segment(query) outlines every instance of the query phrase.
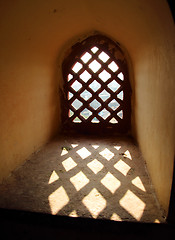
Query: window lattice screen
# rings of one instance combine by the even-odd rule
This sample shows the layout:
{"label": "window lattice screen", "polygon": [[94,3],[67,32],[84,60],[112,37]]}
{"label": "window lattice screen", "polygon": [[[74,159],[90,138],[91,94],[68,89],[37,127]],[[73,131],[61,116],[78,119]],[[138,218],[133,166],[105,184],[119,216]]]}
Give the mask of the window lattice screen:
{"label": "window lattice screen", "polygon": [[73,48],[72,52],[63,64],[64,90],[63,108],[64,106],[63,115],[63,121],[67,127],[76,128],[82,127],[88,129],[95,130],[99,128],[99,130],[105,129],[109,131],[111,129],[117,129],[118,131],[127,132],[130,126],[130,88],[128,76],[127,65],[122,51],[113,41],[101,36],[95,36],[87,39],[81,43],[78,44]]}

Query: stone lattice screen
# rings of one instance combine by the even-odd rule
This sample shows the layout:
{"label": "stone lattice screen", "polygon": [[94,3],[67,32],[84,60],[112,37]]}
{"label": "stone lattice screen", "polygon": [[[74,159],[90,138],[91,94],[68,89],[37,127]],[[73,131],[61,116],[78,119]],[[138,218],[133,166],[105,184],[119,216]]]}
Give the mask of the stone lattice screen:
{"label": "stone lattice screen", "polygon": [[109,132],[116,130],[115,132],[126,132],[130,129],[131,107],[130,99],[131,95],[131,91],[128,72],[127,63],[123,53],[118,44],[117,44],[103,36],[96,35],[88,38],[82,42],[75,45],[70,54],[65,60],[63,64],[64,92],[62,95],[62,113],[63,129],[76,129],[80,131],[94,132],[98,131]]}

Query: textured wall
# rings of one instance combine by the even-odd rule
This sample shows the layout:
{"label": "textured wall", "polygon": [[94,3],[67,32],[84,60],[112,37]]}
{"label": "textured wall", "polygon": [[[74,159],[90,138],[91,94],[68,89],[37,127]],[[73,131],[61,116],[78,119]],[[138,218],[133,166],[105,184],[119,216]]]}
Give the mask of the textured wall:
{"label": "textured wall", "polygon": [[8,0],[0,3],[0,29],[1,33],[0,44],[1,51],[0,66],[0,144],[0,179],[6,178],[10,171],[19,165],[33,152],[45,143],[59,130],[60,114],[58,87],[61,82],[61,64],[67,49],[79,39],[85,37],[90,33],[96,30],[121,43],[129,52],[133,67],[134,82],[133,93],[133,130],[148,165],[149,171],[161,204],[167,211],[169,200],[173,165],[174,145],[174,103],[175,71],[173,66],[174,58],[174,44],[175,30],[168,6],[165,0],[146,1],[134,0],[125,1],[121,0],[71,0],[25,0],[12,1]]}

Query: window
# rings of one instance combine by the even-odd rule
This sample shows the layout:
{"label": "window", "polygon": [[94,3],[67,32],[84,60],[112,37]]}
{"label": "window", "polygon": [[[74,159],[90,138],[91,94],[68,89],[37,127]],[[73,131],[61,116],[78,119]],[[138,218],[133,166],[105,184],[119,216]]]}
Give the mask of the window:
{"label": "window", "polygon": [[65,60],[63,64],[64,92],[62,102],[62,112],[63,128],[70,129],[85,130],[88,132],[100,131],[107,132],[127,132],[130,127],[131,104],[130,103],[131,90],[129,82],[127,63],[123,53],[118,44],[103,36],[97,35],[96,36],[92,36],[72,47],[72,52]]}

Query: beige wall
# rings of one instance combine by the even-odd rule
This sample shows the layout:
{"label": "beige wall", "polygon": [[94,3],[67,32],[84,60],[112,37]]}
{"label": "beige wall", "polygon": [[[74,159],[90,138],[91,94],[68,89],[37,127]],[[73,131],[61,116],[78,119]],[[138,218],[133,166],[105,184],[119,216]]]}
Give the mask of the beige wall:
{"label": "beige wall", "polygon": [[175,131],[175,96],[174,92],[175,88],[175,70],[174,66],[175,60],[175,26],[170,16],[167,8],[165,8],[164,4],[160,4],[159,11],[156,11],[156,7],[153,9],[157,15],[150,18],[150,26],[148,35],[140,46],[139,52],[136,57],[134,66],[136,87],[135,88],[136,100],[136,123],[137,139],[147,164],[150,175],[161,204],[167,212],[168,208],[172,181],[174,153]]}
{"label": "beige wall", "polygon": [[66,53],[67,49],[79,39],[83,38],[94,31],[99,31],[118,41],[128,50],[133,67],[135,87],[133,87],[135,107],[133,111],[133,118],[135,122],[133,129],[146,161],[161,204],[167,210],[169,199],[173,164],[174,144],[174,113],[173,109],[174,99],[173,90],[175,86],[175,71],[173,67],[174,55],[174,26],[166,0],[126,0],[108,0],[59,0],[20,0],[12,1],[1,1],[0,9],[1,35],[0,41],[1,51],[0,66],[1,70],[0,85],[0,180],[7,176],[11,170],[19,165],[33,152],[45,143],[59,130],[60,114],[58,92],[58,86],[61,82],[61,63]]}

